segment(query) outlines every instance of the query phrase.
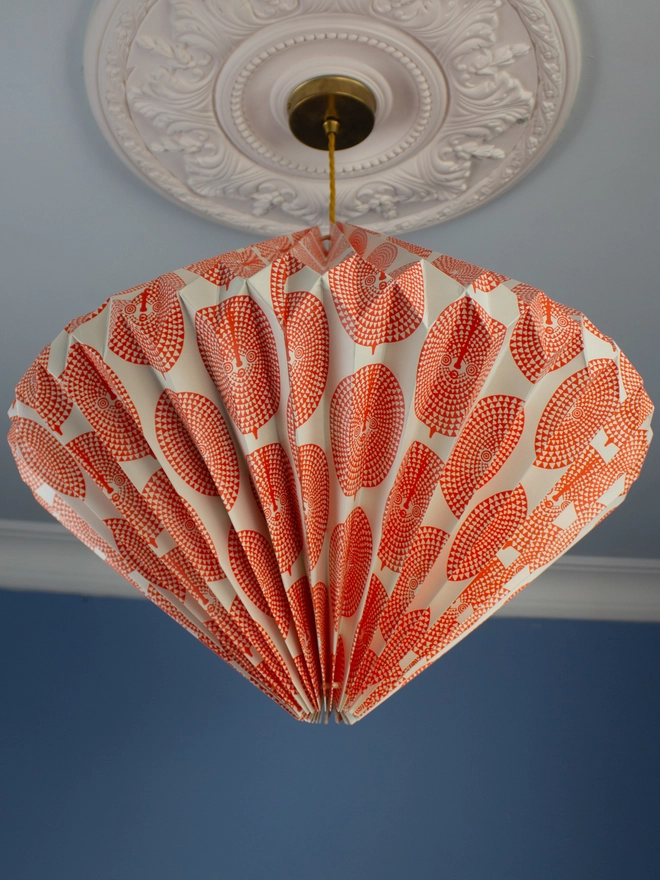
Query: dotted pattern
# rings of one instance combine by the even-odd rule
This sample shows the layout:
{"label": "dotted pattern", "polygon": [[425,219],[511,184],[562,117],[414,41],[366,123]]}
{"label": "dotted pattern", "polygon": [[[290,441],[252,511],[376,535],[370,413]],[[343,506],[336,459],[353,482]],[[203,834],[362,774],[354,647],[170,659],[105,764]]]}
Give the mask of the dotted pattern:
{"label": "dotted pattern", "polygon": [[74,345],[70,348],[68,361],[60,380],[65,391],[71,397],[103,443],[118,461],[133,461],[151,454],[151,450],[132,409],[126,403],[128,395],[119,379],[106,368],[99,372],[96,358],[90,357],[89,346]]}
{"label": "dotted pattern", "polygon": [[619,400],[618,377],[614,361],[607,359],[599,359],[591,362],[589,366],[573,374],[561,384],[544,410],[539,422],[535,438],[536,466],[553,469],[565,467],[573,461],[580,450],[615,413]]}
{"label": "dotted pattern", "polygon": [[635,370],[614,343],[576,310],[555,303],[538,289],[461,261],[345,224],[334,225],[327,248],[316,228],[209,259],[124,292],[77,320],[39,355],[17,387],[8,439],[20,473],[41,505],[198,639],[298,720],[319,721],[332,712],[352,724],[418,674],[609,514],[638,476],[649,445],[652,405]]}
{"label": "dotted pattern", "polygon": [[31,419],[18,417],[13,419],[8,438],[10,444],[15,451],[25,462],[28,468],[46,484],[56,491],[70,498],[84,498],[86,493],[84,477],[74,457],[47,430]]}
{"label": "dotted pattern", "polygon": [[111,308],[110,330],[108,348],[127,362],[144,365],[149,364],[162,373],[167,372],[175,365],[182,351],[184,340],[184,323],[182,310],[176,293],[186,284],[182,278],[173,272],[159,278],[130,299],[114,299]]}
{"label": "dotted pattern", "polygon": [[366,586],[372,559],[372,534],[368,518],[361,507],[356,507],[349,515],[344,523],[337,525],[331,534],[329,557],[330,591],[335,629],[339,628],[340,617],[350,618],[356,613]]}
{"label": "dotted pattern", "polygon": [[405,405],[402,391],[396,378],[389,368],[382,364],[374,364],[363,367],[340,382],[332,397],[330,411],[330,434],[335,470],[342,490],[346,496],[355,496],[362,487],[372,487],[381,484],[390,470],[397,452],[405,415]]}
{"label": "dotted pattern", "polygon": [[516,448],[524,428],[524,401],[518,397],[503,395],[491,395],[478,401],[469,416],[440,475],[440,482],[445,500],[456,517],[460,517],[476,491],[497,473]]}
{"label": "dotted pattern", "polygon": [[315,444],[303,444],[297,451],[299,481],[302,499],[304,522],[308,556],[307,563],[310,571],[315,568],[319,560],[325,539],[329,515],[330,489],[330,479],[327,458],[322,448]]}
{"label": "dotted pattern", "polygon": [[[419,263],[414,263],[394,281],[378,266],[355,255],[329,271],[328,282],[338,316],[344,328],[353,341],[360,345],[370,347],[373,353],[379,344],[396,342],[407,339],[421,323],[424,311],[424,287],[422,270]],[[377,262],[383,263],[393,255],[381,250],[380,260],[376,249],[369,255],[369,261],[375,253]],[[393,244],[387,243],[378,247],[390,250],[396,248]]]}
{"label": "dotted pattern", "polygon": [[446,436],[456,436],[487,377],[504,340],[505,326],[488,315],[481,306],[468,296],[464,296],[443,311],[431,328],[423,345],[418,365],[414,404],[416,417],[429,427],[431,438],[436,432]]}
{"label": "dotted pattern", "polygon": [[279,408],[280,392],[280,375],[274,336],[266,315],[257,303],[246,294],[225,299],[220,305],[202,309],[196,313],[195,324],[200,352],[205,365],[220,392],[224,403],[237,428],[244,434],[253,433],[256,439],[259,428],[266,424]]}
{"label": "dotted pattern", "polygon": [[60,385],[47,369],[50,346],[46,347],[28,370],[15,389],[16,398],[30,408],[47,423],[49,428],[57,434],[61,435],[61,427],[71,413],[73,406],[73,402],[63,391]]}
{"label": "dotted pattern", "polygon": [[525,285],[519,285],[514,288],[515,293],[520,287],[525,288],[522,292],[527,298],[526,302],[521,303],[521,319],[517,322],[511,337],[510,351],[517,366],[530,382],[535,383],[546,371],[559,369],[569,363],[583,351],[583,340],[578,313],[550,300],[545,294],[532,288],[530,292]]}
{"label": "dotted pattern", "polygon": [[471,263],[467,262],[445,255],[440,255],[432,261],[433,265],[440,270],[463,286],[466,286],[472,283],[484,273],[484,269]]}
{"label": "dotted pattern", "polygon": [[247,456],[249,471],[266,521],[266,525],[281,571],[290,573],[292,567],[302,550],[302,530],[293,471],[285,451],[281,444],[274,443],[261,447]]}
{"label": "dotted pattern", "polygon": [[438,483],[438,478],[443,468],[443,462],[429,447],[416,440],[409,447],[402,461],[387,499],[383,516],[380,544],[378,548],[377,555],[383,567],[387,567],[394,571],[400,571],[406,559],[411,546],[420,528],[424,516]]}
{"label": "dotted pattern", "polygon": [[524,521],[527,515],[527,499],[523,488],[519,486],[515,490],[497,493],[480,502],[469,515],[454,538],[447,563],[448,577],[452,580],[461,580],[476,576],[482,568],[494,557],[497,550],[505,545],[515,531]]}

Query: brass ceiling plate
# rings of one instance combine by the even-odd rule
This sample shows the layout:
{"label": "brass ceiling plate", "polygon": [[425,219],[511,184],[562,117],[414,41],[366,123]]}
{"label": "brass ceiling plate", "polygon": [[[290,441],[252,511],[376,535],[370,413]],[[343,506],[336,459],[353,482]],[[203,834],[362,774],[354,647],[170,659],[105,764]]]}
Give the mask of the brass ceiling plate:
{"label": "brass ceiling plate", "polygon": [[299,85],[291,94],[287,107],[290,128],[295,137],[305,145],[320,150],[328,150],[328,140],[324,125],[327,119],[337,120],[339,124],[335,144],[336,150],[344,150],[359,144],[367,138],[374,126],[376,107],[376,100],[370,89],[361,82],[351,77],[333,75],[313,78]]}

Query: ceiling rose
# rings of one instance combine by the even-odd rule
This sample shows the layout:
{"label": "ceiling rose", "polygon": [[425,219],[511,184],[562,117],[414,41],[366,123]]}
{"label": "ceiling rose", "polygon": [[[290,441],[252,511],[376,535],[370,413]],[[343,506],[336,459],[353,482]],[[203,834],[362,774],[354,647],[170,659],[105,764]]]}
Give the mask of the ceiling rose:
{"label": "ceiling rose", "polygon": [[287,98],[303,80],[337,73],[363,82],[377,99],[374,131],[361,143],[340,153],[337,168],[337,214],[381,232],[400,232],[430,226],[472,210],[502,192],[529,171],[550,146],[568,117],[579,79],[580,57],[576,20],[567,0],[221,0],[99,0],[92,15],[85,45],[85,73],[92,109],[105,137],[126,163],[148,183],[183,206],[214,221],[255,232],[277,235],[325,220],[327,208],[327,154],[299,143],[289,131]]}

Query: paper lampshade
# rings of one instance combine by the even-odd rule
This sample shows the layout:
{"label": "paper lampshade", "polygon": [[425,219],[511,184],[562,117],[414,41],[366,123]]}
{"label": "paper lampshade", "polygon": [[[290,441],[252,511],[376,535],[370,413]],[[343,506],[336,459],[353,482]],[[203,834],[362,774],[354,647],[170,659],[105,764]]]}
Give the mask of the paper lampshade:
{"label": "paper lampshade", "polygon": [[40,355],[17,387],[9,439],[22,476],[44,508],[159,606],[297,718],[321,721],[331,712],[351,724],[360,719],[492,614],[616,507],[638,475],[650,440],[651,403],[635,370],[617,346],[576,310],[555,303],[539,290],[474,266],[352,225],[333,226],[328,253],[316,227],[189,266],[110,298],[96,310],[72,322]]}

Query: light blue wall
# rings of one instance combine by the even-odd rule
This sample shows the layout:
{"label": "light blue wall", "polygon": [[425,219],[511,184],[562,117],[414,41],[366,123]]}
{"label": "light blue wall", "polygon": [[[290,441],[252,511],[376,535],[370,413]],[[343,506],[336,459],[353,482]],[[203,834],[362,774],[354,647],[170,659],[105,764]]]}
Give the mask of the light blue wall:
{"label": "light blue wall", "polygon": [[440,878],[466,880],[656,880],[660,875],[659,728],[660,626],[598,623],[492,620],[355,728],[306,726],[291,719],[155,608],[141,603],[0,592],[0,667],[2,671],[0,875],[7,880],[321,880]]}

